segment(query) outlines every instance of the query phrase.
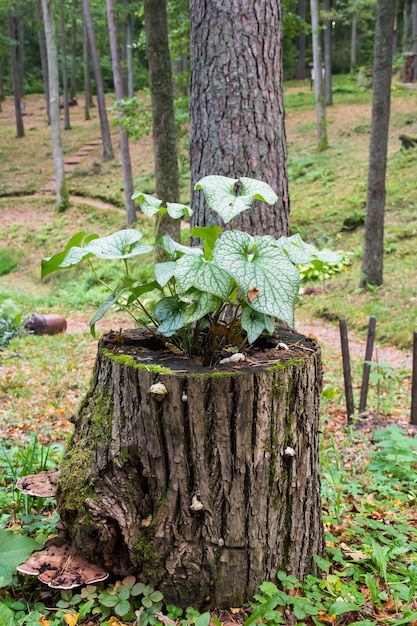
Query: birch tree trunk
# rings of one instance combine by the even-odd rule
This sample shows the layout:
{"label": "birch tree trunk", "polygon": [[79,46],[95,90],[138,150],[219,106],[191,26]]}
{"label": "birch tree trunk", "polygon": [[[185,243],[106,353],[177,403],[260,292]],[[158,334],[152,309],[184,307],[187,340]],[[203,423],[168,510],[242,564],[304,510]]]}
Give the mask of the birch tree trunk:
{"label": "birch tree trunk", "polygon": [[69,205],[69,196],[65,178],[64,161],[61,140],[60,117],[59,88],[58,65],[57,50],[55,36],[55,28],[53,12],[53,4],[52,0],[42,0],[42,4],[46,44],[49,85],[50,109],[51,132],[55,179],[57,211],[64,211]]}
{"label": "birch tree trunk", "polygon": [[315,97],[316,107],[317,135],[317,150],[322,151],[328,148],[327,126],[325,109],[324,88],[324,84],[322,70],[322,56],[319,17],[319,7],[318,0],[310,0],[312,32],[313,56],[314,78]]}
{"label": "birch tree trunk", "polygon": [[[201,608],[238,606],[252,599],[262,581],[274,578],[281,568],[302,579],[313,569],[313,555],[323,553],[318,447],[318,419],[321,378],[320,351],[314,341],[292,331],[279,331],[279,339],[291,347],[278,361],[276,349],[258,352],[248,364],[210,368],[177,358],[153,340],[151,350],[148,337],[136,329],[115,338],[111,332],[100,341],[92,382],[75,420],[75,430],[65,452],[59,474],[57,494],[60,515],[72,545],[90,561],[118,575],[133,574],[146,583],[153,583],[164,595],[165,602],[184,607],[193,604]],[[164,385],[167,395],[157,395],[155,384]]]}

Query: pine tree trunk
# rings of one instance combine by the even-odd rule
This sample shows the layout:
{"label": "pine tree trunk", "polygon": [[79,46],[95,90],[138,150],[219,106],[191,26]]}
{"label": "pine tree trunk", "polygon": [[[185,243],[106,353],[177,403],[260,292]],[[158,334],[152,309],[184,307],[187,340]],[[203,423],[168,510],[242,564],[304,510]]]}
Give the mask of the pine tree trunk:
{"label": "pine tree trunk", "polygon": [[[191,28],[190,64],[191,70],[190,115],[190,145],[191,189],[202,176],[214,174],[235,178],[248,177],[260,179],[270,184],[280,198],[273,207],[259,204],[256,211],[245,211],[236,217],[236,227],[251,234],[270,234],[277,237],[289,234],[289,200],[287,174],[287,157],[284,119],[282,55],[282,0],[270,0],[255,2],[251,0],[190,0]],[[213,212],[207,210],[203,194],[192,194],[192,226],[202,226],[218,223],[220,218]]]}
{"label": "pine tree trunk", "polygon": [[[182,606],[193,604],[203,607],[236,606],[253,598],[263,580],[275,578],[278,569],[284,569],[303,579],[313,568],[313,554],[323,551],[318,450],[318,415],[321,380],[320,351],[315,342],[292,331],[279,331],[279,340],[289,344],[289,351],[270,350],[254,352],[252,361],[234,366],[226,365],[208,368],[172,355],[161,345],[158,352],[149,349],[149,337],[138,331],[128,331],[121,336],[110,333],[100,341],[92,383],[75,420],[75,432],[65,451],[59,477],[57,495],[61,517],[73,545],[89,560],[118,575],[133,574],[162,591],[166,602]],[[163,383],[168,395],[156,396],[152,385]]]}

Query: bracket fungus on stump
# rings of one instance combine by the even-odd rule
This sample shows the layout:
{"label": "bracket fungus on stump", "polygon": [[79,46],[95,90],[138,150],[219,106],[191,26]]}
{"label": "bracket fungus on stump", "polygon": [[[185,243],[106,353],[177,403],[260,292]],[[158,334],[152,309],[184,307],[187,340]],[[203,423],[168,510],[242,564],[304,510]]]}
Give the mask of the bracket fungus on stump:
{"label": "bracket fungus on stump", "polygon": [[[55,589],[71,589],[83,585],[96,583],[105,580],[109,574],[102,568],[84,559],[67,541],[63,536],[47,541],[42,550],[36,551],[23,563],[16,568],[19,573],[37,576],[41,582]],[[58,474],[57,470],[39,472],[38,474],[24,476],[19,479],[16,486],[24,494],[37,497],[54,497]]]}
{"label": "bracket fungus on stump", "polygon": [[[143,330],[125,331],[117,343],[108,334],[100,340],[90,390],[82,402],[75,423],[75,429],[65,451],[57,483],[58,508],[69,542],[84,558],[117,575],[133,575],[158,587],[167,602],[182,606],[198,603],[199,607],[232,606],[252,599],[262,581],[274,578],[280,567],[303,579],[314,568],[313,555],[323,550],[318,449],[318,418],[321,387],[321,352],[315,341],[287,329],[280,329],[275,343],[252,349],[244,360],[207,368],[175,355]],[[284,342],[288,350],[277,347]]]}

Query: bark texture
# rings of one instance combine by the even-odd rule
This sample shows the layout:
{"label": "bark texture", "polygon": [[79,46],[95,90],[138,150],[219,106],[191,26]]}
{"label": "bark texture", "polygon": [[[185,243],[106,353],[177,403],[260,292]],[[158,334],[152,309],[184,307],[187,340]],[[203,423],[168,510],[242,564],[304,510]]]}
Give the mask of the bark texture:
{"label": "bark texture", "polygon": [[[259,205],[259,211],[247,211],[237,216],[237,228],[253,234],[289,235],[289,205],[282,83],[282,12],[281,1],[265,0],[259,3],[252,0],[191,0],[191,44],[190,143],[191,189],[202,176],[214,174],[237,178],[243,176],[261,179],[269,183],[280,198],[273,207]],[[202,194],[192,194],[192,225],[202,226],[219,223],[218,215],[206,209]]]}
{"label": "bark texture", "polygon": [[392,46],[395,6],[392,0],[378,0],[377,9],[374,52],[372,114],[372,121],[370,143],[367,195],[364,241],[364,250],[361,269],[362,273],[360,284],[364,287],[368,284],[379,285],[383,283],[384,222],[386,187],[386,168],[390,111],[392,68]]}
{"label": "bark texture", "polygon": [[[166,0],[145,0],[144,7],[146,38],[146,47],[150,77],[150,82],[152,106],[152,131],[154,152],[156,188],[155,195],[164,202],[179,202],[180,198],[175,119],[173,85],[171,62],[168,38],[168,28]],[[167,216],[163,216],[159,229],[159,233],[167,233],[177,241],[180,237],[180,220],[173,220]]]}
{"label": "bark texture", "polygon": [[[280,567],[302,578],[312,569],[312,554],[321,553],[323,545],[318,458],[318,415],[321,380],[320,350],[314,342],[292,331],[280,338],[291,345],[280,362],[269,353],[259,362],[236,366],[200,367],[160,349],[161,364],[168,370],[155,367],[156,355],[143,347],[143,339],[137,338],[137,331],[130,331],[115,343],[108,335],[100,341],[91,388],[80,407],[72,439],[67,446],[59,476],[57,495],[61,517],[72,543],[85,558],[117,574],[135,573],[143,581],[154,583],[163,592],[165,601],[182,606],[193,604],[201,607],[234,606],[251,599],[264,579],[273,579]],[[168,393],[161,399],[151,392],[154,383],[164,383]]]}

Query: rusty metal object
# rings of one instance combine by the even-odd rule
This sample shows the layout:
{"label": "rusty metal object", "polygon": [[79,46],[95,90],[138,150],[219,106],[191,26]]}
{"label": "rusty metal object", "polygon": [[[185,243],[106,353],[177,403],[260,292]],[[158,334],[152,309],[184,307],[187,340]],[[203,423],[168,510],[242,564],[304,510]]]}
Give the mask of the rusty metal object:
{"label": "rusty metal object", "polygon": [[65,332],[67,325],[66,319],[62,315],[54,314],[39,314],[35,313],[26,321],[25,328],[35,334],[40,335],[48,334],[49,335],[61,333]]}

